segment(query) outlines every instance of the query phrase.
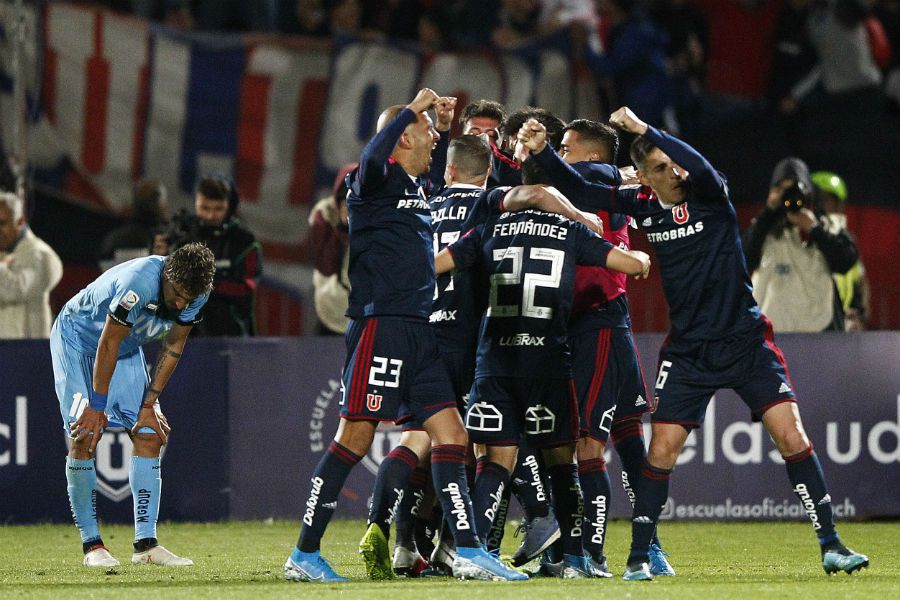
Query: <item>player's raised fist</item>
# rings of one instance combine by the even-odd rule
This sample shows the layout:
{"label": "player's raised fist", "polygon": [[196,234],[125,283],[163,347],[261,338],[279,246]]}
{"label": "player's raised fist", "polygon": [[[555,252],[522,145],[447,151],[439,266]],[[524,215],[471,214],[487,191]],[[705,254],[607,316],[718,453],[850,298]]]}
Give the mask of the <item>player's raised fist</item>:
{"label": "player's raised fist", "polygon": [[449,130],[452,124],[455,108],[457,101],[457,97],[439,97],[434,106],[436,115],[436,119],[435,128],[439,131],[443,132]]}
{"label": "player's raised fist", "polygon": [[646,132],[648,126],[627,106],[618,109],[610,115],[609,123],[631,133],[642,135]]}
{"label": "player's raised fist", "polygon": [[435,105],[439,98],[435,92],[429,88],[424,88],[419,91],[415,97],[406,107],[417,113],[425,111],[431,108]]}
{"label": "player's raised fist", "polygon": [[546,145],[546,139],[547,131],[545,126],[535,119],[531,118],[522,125],[517,135],[520,142],[527,148],[535,153],[540,153]]}

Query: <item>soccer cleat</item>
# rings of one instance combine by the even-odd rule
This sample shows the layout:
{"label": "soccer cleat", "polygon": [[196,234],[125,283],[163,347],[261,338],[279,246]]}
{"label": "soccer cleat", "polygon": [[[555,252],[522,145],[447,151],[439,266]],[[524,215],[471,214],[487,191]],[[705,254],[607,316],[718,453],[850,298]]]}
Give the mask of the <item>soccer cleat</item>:
{"label": "soccer cleat", "polygon": [[416,550],[412,550],[401,545],[395,546],[392,566],[395,574],[410,577],[418,577],[424,570],[428,568],[428,564],[420,554]]}
{"label": "soccer cleat", "polygon": [[392,568],[388,542],[381,528],[377,524],[372,523],[361,540],[359,546],[359,552],[363,557],[368,577],[373,580],[379,580],[394,579],[394,574]]}
{"label": "soccer cleat", "polygon": [[524,532],[523,539],[519,548],[514,554],[512,558],[513,565],[520,566],[530,562],[553,544],[561,536],[559,525],[552,512],[547,515],[524,521],[520,527]]}
{"label": "soccer cleat", "polygon": [[824,571],[830,575],[842,570],[849,575],[856,571],[869,566],[869,560],[867,556],[856,552],[845,547],[824,552],[822,562]]}
{"label": "soccer cleat", "polygon": [[668,560],[668,553],[661,548],[658,544],[651,543],[648,554],[649,559],[650,573],[654,576],[675,576],[676,572]]}
{"label": "soccer cleat", "polygon": [[599,562],[591,557],[586,556],[585,558],[587,563],[588,571],[593,578],[611,578],[612,574],[608,568],[606,556],[603,556]]}
{"label": "soccer cleat", "polygon": [[283,569],[285,579],[292,581],[339,583],[348,581],[348,579],[337,574],[328,562],[321,555],[319,551],[311,552],[302,552],[295,547],[285,563]]}
{"label": "soccer cleat", "polygon": [[429,568],[422,572],[422,575],[428,577],[448,577],[453,576],[453,565],[456,558],[456,553],[450,546],[447,541],[442,540],[434,549],[430,557],[429,564]]}
{"label": "soccer cleat", "polygon": [[162,566],[194,566],[193,560],[180,557],[160,545],[156,545],[144,551],[133,553],[131,561],[133,565],[144,564],[152,564]]}
{"label": "soccer cleat", "polygon": [[562,579],[587,579],[592,577],[589,570],[586,557],[566,554],[563,560],[563,568],[561,574]]}
{"label": "soccer cleat", "polygon": [[650,571],[649,564],[646,562],[642,562],[638,563],[627,565],[623,575],[623,580],[630,581],[649,581],[653,580],[653,576]]}
{"label": "soccer cleat", "polygon": [[470,579],[475,580],[498,581],[521,581],[529,579],[527,575],[505,565],[498,559],[480,547],[470,548],[457,548],[457,554],[452,567],[453,576],[462,580]]}
{"label": "soccer cleat", "polygon": [[83,562],[83,566],[92,567],[115,567],[120,566],[120,562],[116,558],[112,556],[108,549],[103,546],[96,546],[86,553],[84,555]]}

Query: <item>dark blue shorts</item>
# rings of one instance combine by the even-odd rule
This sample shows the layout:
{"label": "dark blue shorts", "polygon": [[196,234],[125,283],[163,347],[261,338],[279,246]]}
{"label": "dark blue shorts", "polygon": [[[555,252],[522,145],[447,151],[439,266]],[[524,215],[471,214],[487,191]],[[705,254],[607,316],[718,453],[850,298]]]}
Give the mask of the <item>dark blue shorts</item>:
{"label": "dark blue shorts", "polygon": [[752,421],[760,421],[765,410],[784,402],[795,402],[796,398],[783,354],[774,342],[771,323],[766,319],[760,331],[729,338],[720,341],[695,344],[665,344],[660,352],[658,377],[655,385],[656,409],[652,416],[654,422],[681,424],[690,430],[702,425],[709,400],[718,389],[727,388],[733,389],[750,409]]}
{"label": "dark blue shorts", "polygon": [[341,416],[351,420],[391,421],[419,425],[444,408],[456,406],[449,377],[440,356],[432,327],[425,321],[392,317],[370,317],[365,319],[351,320],[345,336],[347,352],[342,379],[343,390]]}
{"label": "dark blue shorts", "polygon": [[528,446],[534,448],[552,447],[574,442],[578,439],[578,415],[573,381],[568,379],[494,377],[481,377],[476,379],[470,395],[465,418],[467,431],[471,442],[492,445],[517,446],[523,437]]}
{"label": "dark blue shorts", "polygon": [[474,348],[469,350],[457,350],[441,347],[440,350],[442,359],[447,368],[457,405],[461,412],[464,413],[469,395],[474,381],[475,359]]}
{"label": "dark blue shorts", "polygon": [[627,328],[605,328],[583,332],[570,336],[573,371],[579,407],[581,435],[590,437],[606,443],[612,421],[640,415],[651,410],[651,399],[647,392],[632,332]]}

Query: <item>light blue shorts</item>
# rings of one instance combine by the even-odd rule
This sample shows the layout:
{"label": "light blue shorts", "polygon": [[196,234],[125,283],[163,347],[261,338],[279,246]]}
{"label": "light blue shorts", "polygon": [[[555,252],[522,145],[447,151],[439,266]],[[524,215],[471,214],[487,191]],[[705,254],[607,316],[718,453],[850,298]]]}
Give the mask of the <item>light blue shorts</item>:
{"label": "light blue shorts", "polygon": [[[70,425],[78,419],[89,401],[89,395],[92,385],[93,371],[95,356],[82,353],[63,339],[55,321],[51,332],[50,343],[55,385],[65,432],[70,433]],[[135,353],[118,359],[109,387],[108,402],[105,412],[109,420],[108,427],[123,427],[130,430],[135,424],[144,394],[149,386],[149,376],[142,349],[139,348]]]}

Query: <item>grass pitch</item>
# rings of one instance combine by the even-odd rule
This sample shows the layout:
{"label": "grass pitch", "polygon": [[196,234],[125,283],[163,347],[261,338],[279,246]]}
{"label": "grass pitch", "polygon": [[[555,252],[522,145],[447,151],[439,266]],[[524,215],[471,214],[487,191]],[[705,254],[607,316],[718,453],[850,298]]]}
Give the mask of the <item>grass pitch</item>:
{"label": "grass pitch", "polygon": [[[0,526],[0,598],[18,597],[77,598],[85,597],[234,598],[279,597],[429,599],[488,597],[492,600],[535,598],[686,598],[750,600],[757,597],[828,600],[840,598],[895,598],[900,596],[900,559],[897,552],[900,522],[842,523],[839,528],[845,543],[869,556],[871,567],[849,577],[842,573],[828,578],[821,568],[818,549],[809,523],[664,523],[661,529],[663,542],[678,573],[676,578],[660,578],[652,582],[621,582],[630,534],[629,522],[611,522],[606,550],[615,579],[578,581],[540,579],[519,583],[461,582],[449,579],[398,579],[388,583],[366,581],[363,565],[357,554],[357,544],[365,529],[362,521],[334,521],[328,531],[322,548],[338,572],[353,580],[340,585],[302,584],[283,581],[281,567],[297,537],[297,522],[247,522],[200,524],[162,524],[159,531],[162,543],[179,554],[193,558],[196,567],[177,569],[130,565],[132,528],[123,526],[102,526],[105,543],[124,566],[110,570],[82,568],[79,537],[73,525]],[[509,530],[503,550],[511,554],[517,542]]]}

